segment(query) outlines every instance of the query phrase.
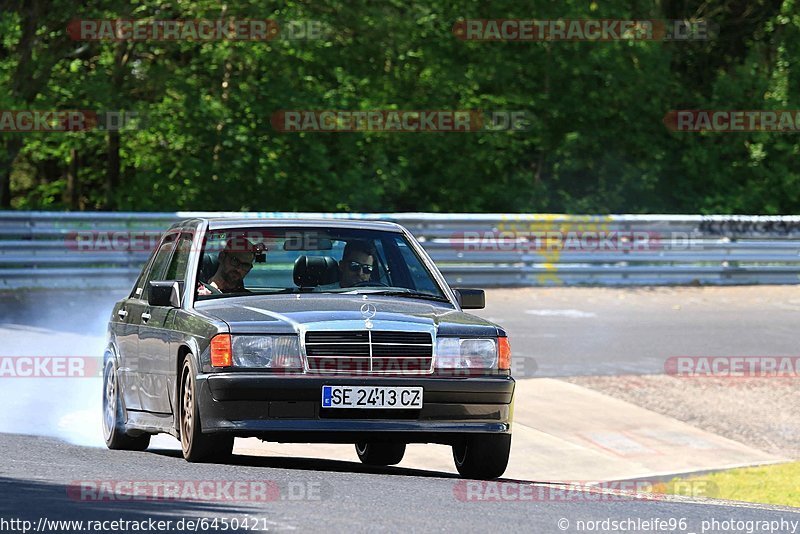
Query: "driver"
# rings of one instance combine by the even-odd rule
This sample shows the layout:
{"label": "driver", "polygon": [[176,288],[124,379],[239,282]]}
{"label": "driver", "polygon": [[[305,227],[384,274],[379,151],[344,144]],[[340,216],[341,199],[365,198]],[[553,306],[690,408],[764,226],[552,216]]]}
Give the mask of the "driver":
{"label": "driver", "polygon": [[252,242],[240,235],[227,240],[225,247],[218,255],[219,265],[217,270],[207,283],[200,281],[197,288],[197,295],[202,296],[223,293],[250,293],[244,286],[243,280],[252,268],[257,248]]}
{"label": "driver", "polygon": [[374,255],[372,247],[368,242],[362,241],[348,241],[344,248],[343,255],[338,265],[339,277],[339,285],[343,288],[351,287],[361,282],[369,282],[374,268]]}

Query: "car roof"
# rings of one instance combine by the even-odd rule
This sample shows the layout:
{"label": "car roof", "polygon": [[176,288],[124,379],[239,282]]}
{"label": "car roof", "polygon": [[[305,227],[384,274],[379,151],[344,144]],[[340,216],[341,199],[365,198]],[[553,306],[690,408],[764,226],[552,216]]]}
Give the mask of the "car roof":
{"label": "car roof", "polygon": [[359,229],[380,230],[400,233],[403,229],[401,225],[388,221],[382,221],[355,219],[315,219],[293,218],[204,218],[208,223],[210,230],[220,230],[245,227],[255,228],[276,227],[297,227]]}

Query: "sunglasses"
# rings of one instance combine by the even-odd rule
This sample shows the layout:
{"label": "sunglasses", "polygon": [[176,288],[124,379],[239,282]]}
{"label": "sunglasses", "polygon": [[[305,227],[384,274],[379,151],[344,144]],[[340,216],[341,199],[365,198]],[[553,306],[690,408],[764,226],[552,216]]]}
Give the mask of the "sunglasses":
{"label": "sunglasses", "polygon": [[372,274],[373,270],[373,266],[368,264],[363,264],[352,260],[349,264],[349,270],[355,273],[360,271],[364,274]]}

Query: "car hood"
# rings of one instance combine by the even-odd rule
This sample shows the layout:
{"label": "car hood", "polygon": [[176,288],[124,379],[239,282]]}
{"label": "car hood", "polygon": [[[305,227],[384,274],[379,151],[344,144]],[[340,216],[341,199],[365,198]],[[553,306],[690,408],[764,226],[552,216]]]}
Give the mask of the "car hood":
{"label": "car hood", "polygon": [[195,302],[196,309],[227,323],[232,333],[286,333],[299,332],[302,328],[315,329],[365,329],[367,317],[375,330],[400,328],[418,330],[427,330],[432,328],[440,335],[493,336],[505,334],[497,325],[479,317],[453,309],[449,304],[433,302],[410,298],[389,297],[373,295],[309,294],[232,297]]}

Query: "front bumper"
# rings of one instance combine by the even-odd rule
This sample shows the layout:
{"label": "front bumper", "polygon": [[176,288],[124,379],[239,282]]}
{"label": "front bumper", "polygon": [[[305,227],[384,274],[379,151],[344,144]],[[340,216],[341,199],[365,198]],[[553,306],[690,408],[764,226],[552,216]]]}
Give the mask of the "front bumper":
{"label": "front bumper", "polygon": [[[215,373],[198,376],[198,401],[203,432],[229,432],[239,436],[254,436],[271,441],[300,442],[349,443],[363,440],[382,441],[428,442],[450,444],[457,442],[467,434],[510,433],[513,414],[513,394],[515,383],[511,377],[478,377],[462,378],[410,377],[274,376],[252,373]],[[322,385],[423,386],[423,408],[414,410],[346,409],[325,409],[320,407]]]}

